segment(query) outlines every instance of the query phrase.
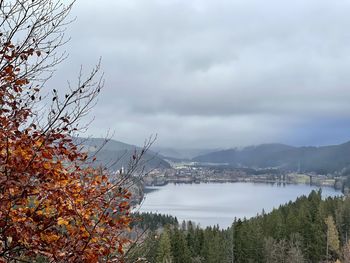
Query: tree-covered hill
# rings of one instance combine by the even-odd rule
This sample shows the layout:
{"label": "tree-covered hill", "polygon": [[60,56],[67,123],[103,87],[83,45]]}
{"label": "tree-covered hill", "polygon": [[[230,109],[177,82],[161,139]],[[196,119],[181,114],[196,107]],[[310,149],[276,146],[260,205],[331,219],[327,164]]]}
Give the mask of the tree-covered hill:
{"label": "tree-covered hill", "polygon": [[289,170],[308,172],[314,172],[323,174],[335,172],[340,172],[345,168],[350,167],[350,141],[344,144],[319,147],[296,147],[280,144],[265,144],[257,146],[252,146],[241,149],[230,149],[211,153],[195,157],[193,160],[198,162],[221,163],[225,163],[239,167],[244,167],[263,168],[272,167]]}
{"label": "tree-covered hill", "polygon": [[[83,145],[84,149],[88,151],[91,156],[96,155],[96,163],[97,165],[101,164],[105,167],[107,167],[111,170],[118,170],[122,168],[122,167],[127,168],[133,155],[135,151],[141,152],[142,148],[137,146],[128,144],[118,141],[112,139],[107,141],[102,138],[74,138],[79,144]],[[142,164],[146,169],[163,168],[170,168],[169,163],[162,159],[158,154],[148,150],[142,159]]]}
{"label": "tree-covered hill", "polygon": [[[322,200],[320,191],[312,191],[310,195],[300,197],[294,202],[283,205],[267,214],[263,213],[250,219],[235,219],[231,227],[224,230],[216,226],[203,229],[190,222],[179,224],[170,224],[157,231],[149,231],[143,242],[134,247],[129,256],[127,262],[132,262],[138,258],[143,258],[144,262],[161,263],[165,262],[182,263],[204,262],[209,263],[220,263],[224,262],[247,263],[253,262],[260,263],[303,263],[310,262],[314,263],[327,262],[334,262],[338,260],[343,263],[350,262],[350,244],[349,240],[350,226],[350,198],[332,197]],[[165,218],[158,217],[152,219],[164,222]]]}

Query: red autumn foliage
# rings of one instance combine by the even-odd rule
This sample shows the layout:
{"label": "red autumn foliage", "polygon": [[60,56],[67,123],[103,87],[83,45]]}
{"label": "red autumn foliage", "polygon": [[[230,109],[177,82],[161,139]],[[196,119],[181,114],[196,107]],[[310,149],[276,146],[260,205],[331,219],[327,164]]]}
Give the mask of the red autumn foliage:
{"label": "red autumn foliage", "polygon": [[[92,101],[100,90],[100,84],[90,84],[98,69],[94,70],[88,79],[60,99],[55,89],[52,103],[45,125],[36,108],[41,99],[40,95],[42,87],[32,83],[36,73],[41,73],[43,51],[38,40],[19,45],[0,39],[0,262],[32,262],[40,256],[49,262],[101,262],[122,261],[123,249],[129,242],[125,235],[129,228],[130,193],[125,187],[124,180],[111,181],[106,170],[93,168],[87,164],[87,155],[72,140],[71,135],[76,129],[76,124],[80,117],[86,114]],[[34,7],[40,1],[43,5],[50,1],[39,0],[27,2]],[[40,59],[32,68],[28,66],[31,59]],[[1,1],[0,9],[5,3]],[[22,11],[20,4],[17,9]],[[8,34],[7,39],[13,36]],[[46,50],[52,50],[49,46]],[[54,60],[54,64],[60,60]]]}
{"label": "red autumn foliage", "polygon": [[[129,212],[130,207],[129,203],[130,193],[119,184],[112,184],[105,172],[84,165],[86,154],[78,150],[66,129],[70,121],[65,118],[57,118],[55,128],[44,130],[40,129],[36,124],[30,122],[33,117],[33,111],[26,99],[35,100],[39,91],[29,89],[28,80],[19,78],[21,71],[10,64],[0,72],[0,227],[0,260],[20,259],[25,260],[41,255],[55,262],[96,262],[102,259],[117,258],[122,254],[123,247],[128,241],[123,233],[127,230],[130,221]],[[4,58],[11,62],[11,56]]]}

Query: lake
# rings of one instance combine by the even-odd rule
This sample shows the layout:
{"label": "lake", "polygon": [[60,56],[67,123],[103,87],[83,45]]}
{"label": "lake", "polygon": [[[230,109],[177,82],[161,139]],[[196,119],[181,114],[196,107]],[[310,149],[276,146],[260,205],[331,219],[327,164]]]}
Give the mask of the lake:
{"label": "lake", "polygon": [[[203,227],[218,224],[221,228],[225,228],[231,225],[235,217],[240,218],[244,217],[249,218],[261,213],[263,209],[268,212],[282,204],[293,201],[298,197],[303,195],[307,195],[314,189],[319,189],[319,187],[306,185],[284,185],[256,183],[225,183],[221,184],[215,183],[202,183],[200,184],[169,184],[165,186],[157,187],[153,187],[154,190],[147,194],[140,208],[140,212],[151,212],[171,215],[176,216],[180,224],[184,220],[191,220]],[[322,187],[322,193],[323,197],[341,195],[341,192],[329,187]]]}

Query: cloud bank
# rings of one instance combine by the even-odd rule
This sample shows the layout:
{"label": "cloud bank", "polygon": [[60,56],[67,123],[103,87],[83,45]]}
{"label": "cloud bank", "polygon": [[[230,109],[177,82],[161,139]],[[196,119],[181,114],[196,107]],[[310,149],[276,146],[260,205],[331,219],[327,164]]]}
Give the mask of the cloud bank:
{"label": "cloud bank", "polygon": [[77,19],[66,32],[73,38],[66,47],[71,56],[59,69],[53,83],[66,79],[74,79],[80,65],[91,66],[101,57],[106,81],[106,85],[94,110],[95,120],[89,129],[93,136],[103,136],[107,129],[115,130],[115,139],[140,144],[151,134],[159,134],[158,145],[177,147],[228,147],[271,142],[282,142],[296,144],[314,144],[318,145],[341,142],[350,138],[350,32],[349,1],[312,0],[308,1],[246,0],[150,0],[146,1],[134,0],[84,0],[77,3],[73,12]]}

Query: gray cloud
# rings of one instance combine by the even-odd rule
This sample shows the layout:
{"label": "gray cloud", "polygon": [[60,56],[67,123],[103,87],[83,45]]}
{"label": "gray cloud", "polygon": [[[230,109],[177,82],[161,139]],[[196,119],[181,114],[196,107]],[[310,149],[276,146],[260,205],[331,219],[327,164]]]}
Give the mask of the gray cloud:
{"label": "gray cloud", "polygon": [[102,57],[106,80],[106,87],[93,113],[97,120],[92,124],[90,132],[96,135],[109,128],[117,131],[114,138],[140,144],[150,133],[159,133],[159,144],[174,146],[226,147],[272,141],[282,141],[296,143],[309,143],[302,137],[309,137],[303,126],[314,123],[321,127],[337,118],[337,125],[332,131],[308,142],[320,144],[334,140],[340,127],[344,128],[350,114],[350,73],[350,34],[349,1],[312,0],[308,1],[246,0],[171,0],[167,1],[153,0],[146,1],[132,0],[85,0],[77,3],[74,10],[77,20],[68,30],[73,39],[66,47],[71,55],[68,61],[61,65],[54,81],[75,77],[73,69],[82,64],[89,66]]}

